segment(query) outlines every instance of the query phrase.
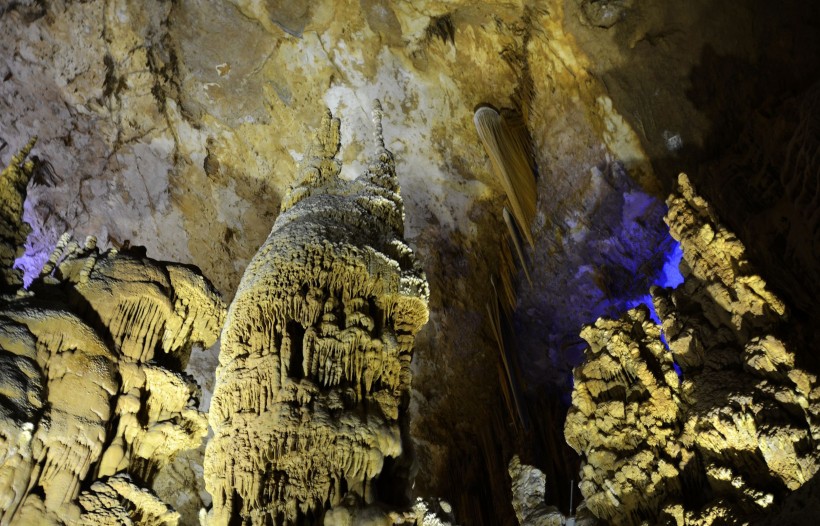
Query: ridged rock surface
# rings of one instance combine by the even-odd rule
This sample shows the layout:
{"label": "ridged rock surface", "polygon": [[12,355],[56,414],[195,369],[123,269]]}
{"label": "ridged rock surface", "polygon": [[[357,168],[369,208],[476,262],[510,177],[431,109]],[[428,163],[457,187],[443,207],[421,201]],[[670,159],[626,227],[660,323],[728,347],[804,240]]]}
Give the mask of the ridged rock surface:
{"label": "ridged rock surface", "polygon": [[[652,288],[652,297],[662,324],[653,323],[645,306],[630,311],[618,320],[599,320],[581,333],[589,344],[585,361],[575,372],[576,385],[565,429],[567,440],[583,457],[581,490],[591,511],[601,518],[617,524],[738,524],[776,513],[792,491],[799,489],[820,470],[820,386],[816,377],[802,368],[789,344],[789,319],[784,305],[751,266],[741,242],[720,223],[708,202],[696,195],[686,176],[681,174],[677,193],[669,198],[666,221],[683,250],[683,284],[675,289]],[[683,375],[675,374],[675,362]]]}
{"label": "ridged rock surface", "polygon": [[402,420],[406,418],[414,336],[427,320],[428,285],[410,249],[403,241],[403,210],[392,155],[384,148],[378,106],[376,122],[376,153],[364,173],[352,182],[338,177],[341,165],[335,158],[339,145],[340,122],[326,113],[301,170],[301,179],[283,199],[282,210],[268,238],[249,265],[227,314],[209,419],[214,432],[205,456],[205,482],[214,500],[207,524],[267,524],[320,523],[326,510],[341,504],[369,504],[375,501],[374,480],[381,473],[385,460],[402,454]]}
{"label": "ridged rock surface", "polygon": [[[2,524],[164,524],[177,524],[180,515],[148,490],[157,469],[171,461],[178,452],[198,447],[207,432],[206,416],[197,410],[199,390],[195,382],[182,373],[194,344],[213,345],[224,316],[224,305],[209,283],[192,268],[146,259],[139,249],[99,252],[92,237],[82,247],[65,234],[31,290],[16,289],[16,294],[0,297],[0,516]],[[3,239],[4,253],[13,253],[22,246],[24,238]],[[3,174],[4,179],[14,169],[32,174],[23,162],[25,150]],[[17,217],[3,215],[3,229],[19,229],[21,205]],[[22,194],[27,177],[15,186]],[[23,194],[7,202],[22,204]]]}

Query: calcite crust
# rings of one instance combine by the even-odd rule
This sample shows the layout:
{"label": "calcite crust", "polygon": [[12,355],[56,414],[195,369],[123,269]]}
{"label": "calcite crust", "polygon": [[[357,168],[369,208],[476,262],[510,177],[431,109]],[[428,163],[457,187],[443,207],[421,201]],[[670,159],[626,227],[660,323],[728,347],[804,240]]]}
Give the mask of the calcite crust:
{"label": "calcite crust", "polygon": [[[785,305],[767,286],[748,261],[742,243],[720,223],[710,205],[695,193],[686,175],[680,175],[677,193],[668,199],[667,225],[683,249],[683,284],[675,289],[652,288],[651,294],[662,324],[653,323],[645,306],[629,311],[619,320],[599,320],[581,333],[589,344],[585,362],[576,369],[573,402],[564,430],[568,441],[583,457],[580,487],[590,510],[601,518],[617,524],[738,524],[759,519],[775,511],[788,495],[813,478],[820,468],[820,386],[815,375],[801,368],[788,341],[788,314]],[[679,366],[681,377],[675,373],[673,363]]]}
{"label": "calcite crust", "polygon": [[399,456],[403,450],[400,423],[406,408],[414,336],[427,320],[428,284],[409,247],[403,241],[403,208],[391,153],[384,148],[379,117],[376,121],[378,150],[364,174],[350,182],[338,177],[339,122],[328,113],[322,122],[297,183],[283,200],[282,210],[270,234],[247,269],[229,311],[223,332],[217,380],[209,418],[215,434],[208,446],[205,463],[206,484],[215,501],[207,523],[221,525],[238,520],[245,524],[290,524],[301,520],[320,521],[326,510],[347,503],[371,504],[376,498],[372,483],[382,470],[385,458]]}

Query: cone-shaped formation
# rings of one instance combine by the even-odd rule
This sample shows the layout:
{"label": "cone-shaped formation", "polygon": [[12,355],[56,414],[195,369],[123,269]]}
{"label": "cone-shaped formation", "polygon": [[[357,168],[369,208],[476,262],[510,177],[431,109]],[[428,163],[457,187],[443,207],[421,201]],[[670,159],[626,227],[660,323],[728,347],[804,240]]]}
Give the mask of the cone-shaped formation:
{"label": "cone-shaped formation", "polygon": [[181,450],[198,447],[207,432],[206,416],[197,410],[199,388],[182,373],[193,343],[214,344],[224,316],[224,306],[212,288],[198,273],[184,266],[156,262],[134,254],[100,253],[92,237],[82,247],[65,235],[41,276],[33,282],[30,293],[17,288],[17,295],[0,297],[0,524],[176,524],[180,516],[148,491],[155,471]]}
{"label": "cone-shaped formation", "polygon": [[[576,386],[565,429],[568,442],[583,455],[581,490],[591,511],[599,517],[618,524],[741,524],[770,513],[795,490],[813,478],[820,468],[820,386],[816,377],[801,368],[783,335],[789,333],[784,304],[770,291],[748,262],[743,245],[719,223],[711,207],[694,193],[685,175],[680,176],[678,193],[668,200],[667,224],[684,251],[681,269],[686,279],[676,290],[653,288],[652,295],[662,326],[650,322],[646,308],[632,310],[619,320],[600,320],[581,333],[590,345],[585,362],[575,372]],[[673,359],[683,372],[680,380],[673,370]],[[664,350],[661,329],[670,349]]]}
{"label": "cone-shaped formation", "polygon": [[338,177],[339,121],[326,114],[305,162],[299,183],[291,189],[269,236],[247,268],[229,312],[223,333],[219,367],[209,418],[215,434],[206,451],[205,482],[214,499],[209,524],[277,524],[320,521],[328,508],[347,502],[371,503],[374,499],[372,480],[381,472],[385,457],[397,457],[402,451],[400,426],[411,378],[410,364],[415,333],[427,322],[428,284],[409,247],[403,241],[403,210],[392,154],[383,147],[379,110],[377,106],[376,153],[365,173],[352,182]]}
{"label": "cone-shaped formation", "polygon": [[531,230],[531,223],[535,216],[537,196],[532,157],[524,126],[513,119],[502,115],[490,107],[481,107],[474,113],[474,122],[480,139],[491,161],[494,170],[505,191],[518,227],[530,245],[534,247],[534,240]]}
{"label": "cone-shaped formation", "polygon": [[20,286],[22,282],[22,272],[13,268],[15,259],[23,254],[23,245],[31,229],[29,225],[22,220],[26,189],[34,170],[34,163],[30,160],[26,160],[36,141],[35,137],[19,152],[13,156],[9,165],[0,172],[0,291],[7,292]]}

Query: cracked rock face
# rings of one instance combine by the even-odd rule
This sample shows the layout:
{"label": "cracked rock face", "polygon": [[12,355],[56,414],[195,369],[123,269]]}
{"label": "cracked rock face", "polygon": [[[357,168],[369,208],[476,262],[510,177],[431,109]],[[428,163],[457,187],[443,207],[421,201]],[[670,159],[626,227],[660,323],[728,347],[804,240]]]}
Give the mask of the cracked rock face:
{"label": "cracked rock face", "polygon": [[[428,284],[409,247],[403,242],[404,212],[392,154],[384,148],[379,117],[377,124],[377,152],[363,174],[350,182],[339,177],[341,163],[335,159],[339,148],[340,122],[326,114],[301,171],[300,182],[283,198],[282,211],[267,239],[247,269],[229,310],[223,334],[216,385],[208,418],[215,432],[205,455],[205,481],[214,500],[207,524],[269,524],[320,523],[325,511],[341,505],[373,504],[378,496],[373,489],[386,461],[402,454],[402,425],[406,418],[414,336],[427,320]],[[337,523],[350,512],[340,510],[329,514]]]}
{"label": "cracked rock face", "polygon": [[[197,447],[207,433],[205,414],[197,410],[199,388],[183,372],[193,344],[210,345],[215,341],[224,316],[224,306],[210,284],[197,272],[187,267],[147,259],[138,247],[125,252],[99,251],[92,237],[82,247],[67,235],[63,237],[42,272],[27,291],[20,288],[0,299],[0,359],[3,365],[0,381],[0,519],[5,524],[158,524],[176,524],[180,515],[148,489],[158,469],[171,461],[178,452]],[[0,186],[5,190],[20,175],[31,175],[31,165],[22,164],[25,150],[3,174]],[[20,217],[3,219],[3,229],[20,228]],[[4,238],[4,254],[16,249]],[[8,203],[22,202],[22,194]]]}
{"label": "cracked rock face", "polygon": [[592,513],[614,523],[726,524],[743,523],[776,513],[792,492],[810,481],[820,469],[819,433],[820,389],[816,376],[803,369],[789,343],[789,318],[784,304],[753,270],[742,243],[719,222],[712,207],[693,190],[686,175],[680,175],[678,192],[669,198],[667,220],[672,235],[682,244],[684,283],[675,289],[652,288],[652,296],[661,324],[653,323],[645,306],[631,311],[618,320],[599,320],[581,333],[590,345],[584,362],[576,371],[576,386],[565,429],[567,441],[583,455],[581,490]]}

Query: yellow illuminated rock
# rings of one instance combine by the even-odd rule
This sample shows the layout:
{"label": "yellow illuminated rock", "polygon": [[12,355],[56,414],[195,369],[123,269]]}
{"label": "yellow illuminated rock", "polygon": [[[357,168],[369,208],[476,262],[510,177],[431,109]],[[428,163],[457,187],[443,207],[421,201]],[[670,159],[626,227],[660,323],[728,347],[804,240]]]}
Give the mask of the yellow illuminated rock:
{"label": "yellow illuminated rock", "polygon": [[[219,368],[209,418],[214,434],[205,457],[205,479],[214,504],[206,523],[217,526],[240,521],[247,524],[292,524],[304,520],[320,520],[328,509],[351,503],[372,504],[377,498],[373,485],[387,458],[402,454],[401,422],[406,413],[414,335],[427,321],[428,284],[410,248],[402,241],[404,216],[392,154],[383,147],[380,107],[377,103],[374,113],[376,151],[363,174],[351,182],[339,177],[339,121],[326,113],[303,165],[300,180],[283,200],[282,210],[269,236],[247,268],[230,308],[222,337]],[[339,510],[328,515],[340,521],[350,512]]]}
{"label": "yellow illuminated rock", "polygon": [[[583,457],[580,488],[591,511],[600,518],[619,524],[710,524],[743,523],[771,512],[793,491],[812,479],[820,469],[820,420],[820,387],[815,376],[800,368],[785,336],[789,322],[784,304],[767,286],[748,261],[743,244],[719,222],[712,207],[695,193],[686,175],[680,175],[677,193],[668,198],[667,224],[683,250],[684,283],[675,289],[652,288],[652,296],[662,325],[650,321],[646,307],[631,310],[619,320],[602,319],[581,331],[590,346],[584,363],[575,371],[576,388],[565,428],[567,440]],[[673,370],[673,359],[683,372],[680,379]],[[662,331],[668,343],[668,351],[660,339]]]}
{"label": "yellow illuminated rock", "polygon": [[[27,291],[18,288],[15,295],[0,297],[0,521],[4,524],[152,524],[177,524],[180,515],[148,490],[158,468],[170,462],[178,452],[198,447],[208,431],[205,414],[197,410],[199,390],[195,382],[182,372],[194,343],[209,345],[215,341],[224,316],[224,305],[209,283],[192,268],[146,259],[139,249],[99,252],[92,237],[82,247],[65,234],[41,274]],[[22,223],[19,214],[0,217],[2,228],[9,229]],[[10,254],[22,240],[5,237],[1,242]],[[23,171],[17,191],[22,192],[28,179]],[[19,167],[23,158],[15,158],[12,165]]]}

